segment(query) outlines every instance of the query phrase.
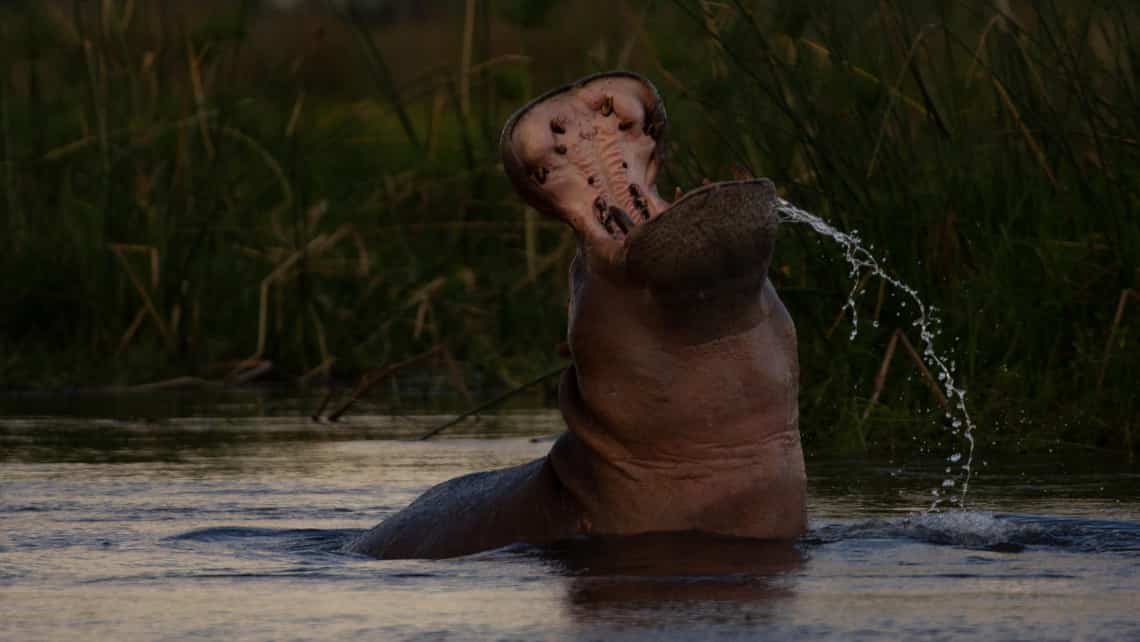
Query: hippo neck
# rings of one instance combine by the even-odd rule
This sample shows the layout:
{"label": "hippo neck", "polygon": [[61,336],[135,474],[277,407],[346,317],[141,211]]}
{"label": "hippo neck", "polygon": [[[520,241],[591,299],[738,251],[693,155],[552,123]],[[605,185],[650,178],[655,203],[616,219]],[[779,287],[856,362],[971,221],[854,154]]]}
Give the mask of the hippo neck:
{"label": "hippo neck", "polygon": [[575,394],[575,374],[572,368],[564,375],[561,388],[563,412],[570,430],[559,438],[547,458],[554,477],[577,506],[578,530],[585,534],[634,534],[652,532],[696,531],[762,539],[791,539],[800,536],[805,526],[804,469],[798,431],[795,427],[744,441],[736,445],[698,444],[690,451],[667,449],[657,452],[629,450],[608,437],[585,408],[567,399]]}
{"label": "hippo neck", "polygon": [[617,533],[691,529],[758,537],[793,537],[802,526],[803,474],[798,432],[797,378],[794,329],[772,286],[764,279],[758,287],[712,288],[704,299],[691,293],[671,299],[576,269],[572,285],[570,343],[576,365],[562,377],[559,402],[569,430],[549,455],[556,475],[582,506],[589,531]]}

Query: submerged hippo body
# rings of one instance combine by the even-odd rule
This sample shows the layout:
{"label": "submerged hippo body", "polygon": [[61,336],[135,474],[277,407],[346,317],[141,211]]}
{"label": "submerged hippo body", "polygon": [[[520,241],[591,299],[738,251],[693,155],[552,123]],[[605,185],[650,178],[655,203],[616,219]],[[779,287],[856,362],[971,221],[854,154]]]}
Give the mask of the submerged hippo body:
{"label": "submerged hippo body", "polygon": [[654,183],[664,147],[665,112],[655,88],[640,76],[619,72],[593,76],[539,98],[516,113],[503,129],[503,165],[519,193],[533,206],[568,223],[578,235],[578,248],[570,273],[569,342],[574,362],[560,382],[560,407],[568,428],[546,457],[522,466],[464,476],[439,485],[350,544],[351,551],[386,558],[457,556],[520,542],[540,544],[584,534],[618,535],[668,531],[695,531],[752,538],[792,539],[805,527],[805,476],[798,427],[798,368],[794,325],[766,276],[777,226],[774,186],[764,179],[713,184],[694,190],[670,206],[657,195]]}

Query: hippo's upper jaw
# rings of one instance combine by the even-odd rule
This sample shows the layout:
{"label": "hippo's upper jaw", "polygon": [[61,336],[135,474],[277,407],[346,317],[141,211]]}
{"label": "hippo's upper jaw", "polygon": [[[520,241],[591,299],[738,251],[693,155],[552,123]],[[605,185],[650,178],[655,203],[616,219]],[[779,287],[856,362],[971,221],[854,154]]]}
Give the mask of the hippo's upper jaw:
{"label": "hippo's upper jaw", "polygon": [[777,224],[774,186],[766,179],[717,183],[690,192],[671,206],[659,196],[654,183],[664,154],[665,110],[657,90],[646,79],[628,72],[613,72],[592,76],[539,97],[512,115],[503,130],[501,148],[504,167],[518,192],[536,209],[564,220],[579,234],[589,269],[645,286],[659,293],[690,292],[729,283],[760,286],[768,268]]}

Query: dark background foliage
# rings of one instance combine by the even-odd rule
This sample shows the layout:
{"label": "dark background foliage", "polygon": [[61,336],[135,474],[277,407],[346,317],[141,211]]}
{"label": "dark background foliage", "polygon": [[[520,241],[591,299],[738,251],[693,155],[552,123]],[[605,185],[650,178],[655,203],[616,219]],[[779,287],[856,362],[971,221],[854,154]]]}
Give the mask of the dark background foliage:
{"label": "dark background foliage", "polygon": [[[893,274],[917,288],[944,320],[937,344],[953,362],[986,439],[1026,451],[1064,444],[1134,453],[1140,412],[1137,396],[1140,266],[1137,36],[1140,12],[1131,2],[740,0],[497,0],[414,2],[59,2],[0,2],[0,225],[0,384],[10,388],[136,384],[176,376],[224,378],[272,361],[268,378],[311,385],[330,376],[344,381],[444,343],[479,396],[521,383],[557,365],[565,325],[566,269],[575,241],[564,227],[523,208],[497,165],[497,131],[511,111],[539,92],[597,70],[629,67],[655,80],[670,108],[670,161],[661,194],[745,172],[773,177],[785,198],[864,238]],[[911,311],[876,278],[861,281],[857,339],[841,311],[853,282],[836,246],[801,227],[785,226],[771,275],[800,328],[802,429],[809,447],[862,451],[913,450],[926,436],[947,434],[942,412],[914,362],[898,348],[876,405],[868,404],[891,335],[899,328],[916,343]]]}

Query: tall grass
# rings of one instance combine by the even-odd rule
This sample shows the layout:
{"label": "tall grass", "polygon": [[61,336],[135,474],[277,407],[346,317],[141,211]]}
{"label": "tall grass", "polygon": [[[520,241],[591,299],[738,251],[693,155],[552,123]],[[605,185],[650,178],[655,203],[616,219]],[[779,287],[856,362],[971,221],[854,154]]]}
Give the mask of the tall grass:
{"label": "tall grass", "polygon": [[[556,364],[565,316],[565,275],[574,240],[562,227],[523,209],[496,165],[497,128],[529,95],[594,70],[627,65],[655,79],[667,97],[672,154],[663,193],[746,171],[775,178],[787,198],[861,234],[898,274],[943,310],[941,345],[952,355],[987,438],[1029,450],[1068,444],[1133,452],[1140,428],[1136,381],[1140,300],[1127,305],[1107,347],[1120,292],[1140,287],[1137,54],[1140,10],[1120,0],[1078,3],[842,1],[764,2],[460,2],[432,5],[431,23],[377,24],[372,17],[319,2],[298,13],[276,13],[256,3],[22,2],[0,9],[0,224],[0,320],[0,382],[9,386],[129,384],[182,375],[225,377],[272,362],[271,377],[312,382],[330,374],[346,378],[446,343],[472,381],[493,387],[524,381]],[[809,447],[912,451],[928,435],[942,435],[941,413],[910,363],[897,355],[878,403],[862,422],[888,339],[897,327],[909,331],[909,313],[870,280],[858,306],[866,323],[853,343],[838,317],[849,285],[843,262],[827,242],[788,226],[771,273],[800,327],[803,429]]]}
{"label": "tall grass", "polygon": [[[680,57],[697,54],[659,45],[660,72],[683,97],[681,118],[691,122],[674,171],[680,183],[736,165],[776,179],[790,199],[850,229],[858,229],[900,276],[940,308],[946,325],[938,343],[955,359],[983,428],[983,437],[1028,449],[1070,443],[1133,451],[1139,406],[1135,373],[1140,312],[1135,309],[1121,332],[1104,351],[1118,297],[1140,281],[1140,158],[1136,61],[1140,12],[1132,4],[1110,0],[1084,3],[865,2],[676,2],[677,16],[661,14],[653,33],[685,30],[709,59],[704,68],[681,64]],[[833,329],[832,318],[843,302],[845,272],[826,243],[787,228],[773,275],[799,321],[806,421],[824,441],[895,448],[912,439],[915,412],[936,406],[911,365],[898,358],[886,382],[890,402],[872,412],[866,427],[851,418],[872,390],[872,378],[896,327],[909,332],[913,313],[883,294],[882,284],[870,281],[859,304],[861,318],[870,319],[855,342]],[[929,430],[940,429],[941,411],[932,413]],[[1098,390],[1095,379],[1103,367],[1107,383]]]}
{"label": "tall grass", "polygon": [[[417,77],[393,75],[377,30],[363,15],[328,10],[298,18],[257,12],[248,4],[218,3],[208,14],[196,14],[182,3],[77,3],[75,13],[63,13],[63,6],[28,3],[5,16],[5,226],[2,379],[13,384],[52,382],[135,382],[186,373],[217,375],[269,358],[282,376],[298,376],[332,361],[344,376],[444,341],[498,380],[553,362],[561,322],[546,290],[522,281],[521,209],[497,175],[493,136],[476,123],[500,121],[523,95],[472,101],[471,114],[456,110],[459,69],[455,65]],[[471,93],[525,74],[526,58],[481,55],[464,73]],[[294,20],[319,24],[301,38],[283,39],[287,54],[257,43],[267,29],[288,29]],[[567,254],[562,229],[536,224],[531,252]],[[325,73],[339,74],[339,85],[314,87]],[[510,345],[514,335],[531,339],[522,347]]]}

